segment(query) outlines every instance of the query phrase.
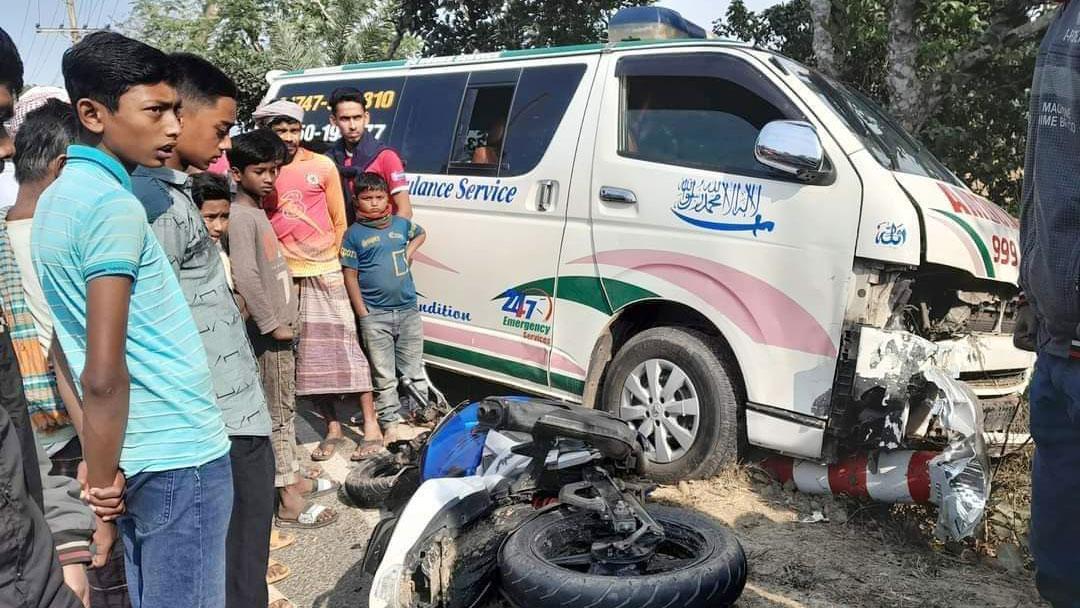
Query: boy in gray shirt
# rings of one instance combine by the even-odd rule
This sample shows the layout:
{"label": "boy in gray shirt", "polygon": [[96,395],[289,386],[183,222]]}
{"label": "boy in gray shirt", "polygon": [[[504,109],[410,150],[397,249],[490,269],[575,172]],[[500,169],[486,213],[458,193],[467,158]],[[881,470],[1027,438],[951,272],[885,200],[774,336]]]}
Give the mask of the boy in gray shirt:
{"label": "boy in gray shirt", "polygon": [[190,54],[172,54],[178,73],[177,89],[182,101],[183,127],[173,154],[162,168],[139,167],[133,174],[133,191],[144,207],[152,229],[175,272],[205,347],[215,394],[231,442],[230,459],[232,470],[234,497],[226,544],[226,607],[233,608],[268,605],[266,577],[273,512],[273,454],[270,442],[270,420],[253,350],[247,338],[243,320],[228,285],[224,266],[192,197],[189,167],[204,170],[229,146],[229,131],[235,123],[237,90],[229,77],[205,60]]}
{"label": "boy in gray shirt", "polygon": [[337,520],[337,514],[328,508],[309,502],[309,498],[337,491],[337,484],[325,479],[311,479],[299,474],[299,463],[295,453],[295,363],[293,344],[298,323],[298,296],[274,231],[260,203],[273,189],[278,169],[285,156],[284,146],[278,136],[268,129],[261,129],[234,137],[228,156],[237,192],[231,208],[228,235],[234,285],[237,294],[244,300],[249,313],[248,330],[258,358],[272,421],[272,440],[276,463],[275,485],[280,499],[277,521],[279,527],[318,528]]}

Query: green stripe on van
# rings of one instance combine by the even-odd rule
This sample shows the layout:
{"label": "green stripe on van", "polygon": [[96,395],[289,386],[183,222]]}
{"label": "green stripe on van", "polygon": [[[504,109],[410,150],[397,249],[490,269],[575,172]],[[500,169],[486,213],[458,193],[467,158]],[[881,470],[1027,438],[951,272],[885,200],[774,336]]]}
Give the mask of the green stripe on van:
{"label": "green stripe on van", "polygon": [[543,385],[547,384],[546,372],[541,368],[457,347],[425,340],[424,347],[425,354],[455,361]]}
{"label": "green stripe on van", "polygon": [[583,394],[585,385],[583,381],[556,373],[551,373],[551,387],[559,389],[574,394],[579,395]]}
{"label": "green stripe on van", "polygon": [[500,53],[500,59],[506,59],[560,54],[569,54],[600,51],[604,48],[604,44],[600,43],[573,45],[527,49],[505,50]]}
{"label": "green stripe on van", "polygon": [[[547,373],[542,368],[513,361],[445,344],[425,340],[424,349],[425,354],[454,361],[521,379],[541,385],[547,385]],[[567,392],[580,395],[584,393],[584,381],[560,374],[551,373],[551,386]]]}
{"label": "green stripe on van", "polygon": [[632,284],[614,279],[602,278],[603,286],[614,310],[619,310],[633,302],[641,300],[658,298],[659,295],[648,290]]}
{"label": "green stripe on van", "polygon": [[[578,303],[606,315],[610,315],[631,302],[658,297],[655,293],[632,284],[614,279],[602,279],[592,276],[566,276],[558,278],[557,299]],[[555,278],[549,277],[521,284],[501,293],[493,299],[504,298],[511,290],[522,293],[539,292],[549,295],[556,293]]]}
{"label": "green stripe on van", "polygon": [[388,60],[377,62],[348,64],[341,66],[341,71],[356,71],[391,68],[402,67],[406,65],[406,60]]}
{"label": "green stripe on van", "polygon": [[981,237],[975,229],[963,219],[949,212],[939,209],[932,209],[950,219],[961,227],[970,237],[975,244],[981,256],[988,278],[995,278],[996,275],[989,250]]}

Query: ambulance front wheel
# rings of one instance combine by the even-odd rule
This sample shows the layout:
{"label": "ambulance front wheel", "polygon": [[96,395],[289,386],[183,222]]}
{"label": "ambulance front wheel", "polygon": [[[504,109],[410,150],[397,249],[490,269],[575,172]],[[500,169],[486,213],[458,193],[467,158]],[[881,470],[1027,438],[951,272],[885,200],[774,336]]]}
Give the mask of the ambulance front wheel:
{"label": "ambulance front wheel", "polygon": [[735,382],[737,377],[734,366],[713,338],[693,329],[677,327],[660,327],[646,330],[631,338],[617,351],[605,378],[602,406],[627,422],[643,439],[647,460],[644,469],[647,476],[661,483],[673,483],[683,479],[709,477],[723,466],[736,460],[739,446],[740,402]]}

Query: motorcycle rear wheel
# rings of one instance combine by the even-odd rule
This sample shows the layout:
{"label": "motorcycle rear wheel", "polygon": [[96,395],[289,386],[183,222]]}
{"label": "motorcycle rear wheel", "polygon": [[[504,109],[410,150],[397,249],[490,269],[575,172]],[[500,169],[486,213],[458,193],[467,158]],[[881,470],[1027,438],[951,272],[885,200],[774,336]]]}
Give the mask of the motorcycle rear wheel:
{"label": "motorcycle rear wheel", "polygon": [[678,606],[688,608],[731,606],[741,594],[747,575],[746,555],[732,532],[706,516],[683,509],[659,505],[649,505],[646,510],[665,528],[666,538],[648,564],[644,574],[623,574],[612,576],[589,573],[588,555],[591,544],[606,533],[607,525],[595,513],[562,507],[533,518],[507,538],[499,554],[501,589],[504,596],[518,608],[545,606],[589,606],[593,608],[609,608],[635,606]]}

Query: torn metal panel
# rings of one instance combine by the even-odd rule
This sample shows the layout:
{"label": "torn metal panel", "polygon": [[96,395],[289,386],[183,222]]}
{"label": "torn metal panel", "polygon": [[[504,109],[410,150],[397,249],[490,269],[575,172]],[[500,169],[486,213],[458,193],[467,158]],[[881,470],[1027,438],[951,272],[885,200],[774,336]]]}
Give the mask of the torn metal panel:
{"label": "torn metal panel", "polygon": [[919,407],[925,386],[922,375],[928,369],[947,368],[952,375],[958,374],[957,363],[965,358],[967,354],[956,352],[964,347],[962,343],[954,343],[947,349],[911,333],[900,330],[889,331],[872,328],[862,328],[855,374],[854,395],[864,404],[857,417],[857,437],[862,447],[895,450],[905,445],[914,406],[918,427],[927,427],[924,408]]}
{"label": "torn metal panel", "polygon": [[863,327],[860,337],[854,392],[864,404],[858,416],[859,437],[863,448],[895,451],[908,446],[910,437],[927,437],[932,429],[945,443],[944,449],[928,464],[931,483],[931,501],[939,506],[938,534],[944,538],[957,539],[970,535],[982,516],[990,490],[987,450],[984,442],[982,412],[978,397],[957,377],[970,358],[979,356],[978,345],[969,340],[937,344],[905,331],[890,331]]}
{"label": "torn metal panel", "polygon": [[983,436],[983,418],[978,399],[968,386],[938,369],[929,369],[924,374],[926,380],[938,388],[939,392],[931,398],[931,412],[947,435],[948,443],[944,450],[930,462],[932,501],[939,505],[938,525],[935,531],[938,535],[953,539],[960,539],[971,535],[984,513],[991,487],[989,462]]}

